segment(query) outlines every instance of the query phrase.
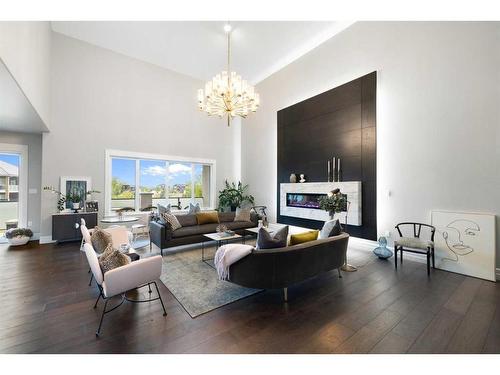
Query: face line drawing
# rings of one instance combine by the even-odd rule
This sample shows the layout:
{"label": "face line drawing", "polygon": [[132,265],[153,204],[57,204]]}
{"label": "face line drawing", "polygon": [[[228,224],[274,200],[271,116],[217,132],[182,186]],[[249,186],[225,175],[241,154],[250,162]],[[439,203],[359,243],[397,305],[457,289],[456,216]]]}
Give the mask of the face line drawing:
{"label": "face line drawing", "polygon": [[465,236],[476,236],[480,232],[480,228],[478,224],[469,220],[459,219],[451,222],[446,226],[444,231],[441,233],[446,243],[447,247],[452,254],[449,255],[453,258],[444,257],[443,260],[458,262],[460,256],[464,256],[473,252],[474,248],[464,243]]}

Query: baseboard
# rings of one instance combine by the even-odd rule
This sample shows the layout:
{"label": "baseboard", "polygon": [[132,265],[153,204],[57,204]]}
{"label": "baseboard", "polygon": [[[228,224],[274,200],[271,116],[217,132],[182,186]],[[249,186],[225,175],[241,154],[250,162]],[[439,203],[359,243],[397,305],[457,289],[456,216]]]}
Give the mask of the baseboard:
{"label": "baseboard", "polygon": [[39,243],[42,244],[47,244],[54,243],[57,241],[53,240],[52,241],[52,236],[40,236],[39,239]]}
{"label": "baseboard", "polygon": [[34,233],[30,240],[31,241],[35,241],[40,239],[40,233]]}

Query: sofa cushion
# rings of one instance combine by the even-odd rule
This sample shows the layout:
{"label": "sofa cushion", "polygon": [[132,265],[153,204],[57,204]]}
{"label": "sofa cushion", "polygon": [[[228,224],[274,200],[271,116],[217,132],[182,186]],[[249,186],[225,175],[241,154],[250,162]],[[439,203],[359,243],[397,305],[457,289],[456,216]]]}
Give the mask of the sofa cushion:
{"label": "sofa cushion", "polygon": [[267,249],[278,248],[287,246],[287,242],[289,227],[285,226],[272,234],[267,230],[263,227],[260,228],[258,232],[256,246],[257,249]]}
{"label": "sofa cushion", "polygon": [[306,232],[302,233],[296,234],[290,236],[290,246],[291,246],[308,242],[317,240],[319,232],[318,230],[314,230]]}
{"label": "sofa cushion", "polygon": [[239,206],[236,210],[234,221],[250,221],[251,219],[251,212],[249,208],[240,208]]}
{"label": "sofa cushion", "polygon": [[253,222],[249,221],[235,221],[231,222],[224,223],[224,224],[228,229],[233,230],[248,228],[252,228],[256,226],[255,225]]}
{"label": "sofa cushion", "polygon": [[179,222],[182,226],[183,227],[196,225],[198,224],[197,222],[196,215],[194,214],[186,214],[184,215],[176,215],[177,218]]}
{"label": "sofa cushion", "polygon": [[158,214],[161,215],[168,212],[169,213],[171,213],[171,204],[166,205],[166,206],[162,204],[158,203],[157,207],[158,211]]}
{"label": "sofa cushion", "polygon": [[199,225],[184,227],[178,229],[172,233],[172,238],[177,238],[189,236],[207,234],[216,232],[216,227],[219,225],[215,223],[210,223],[212,224],[207,224]]}
{"label": "sofa cushion", "polygon": [[196,213],[196,217],[198,225],[208,224],[213,223],[219,223],[219,219],[217,211],[203,211],[205,212],[200,212]]}
{"label": "sofa cushion", "polygon": [[201,211],[201,208],[199,203],[197,203],[194,205],[191,203],[189,203],[189,206],[188,215],[195,214]]}
{"label": "sofa cushion", "polygon": [[318,239],[324,239],[332,236],[336,236],[341,234],[342,230],[342,228],[338,219],[334,219],[325,222],[319,234]]}
{"label": "sofa cushion", "polygon": [[432,241],[424,240],[418,238],[406,237],[402,237],[397,240],[393,242],[395,246],[400,246],[408,248],[414,248],[419,249],[426,250],[430,247],[434,247],[434,243]]}
{"label": "sofa cushion", "polygon": [[174,231],[182,227],[182,226],[179,222],[176,216],[172,214],[168,213],[164,213],[163,215],[162,213],[162,218],[165,223],[170,226],[173,231]]}
{"label": "sofa cushion", "polygon": [[96,226],[92,234],[91,238],[91,242],[92,246],[96,252],[96,253],[100,254],[104,252],[108,246],[108,245],[112,244],[112,238],[111,234]]}
{"label": "sofa cushion", "polygon": [[128,264],[131,262],[131,258],[130,258],[116,249],[113,249],[112,245],[108,245],[108,246],[102,255],[99,259],[99,264],[104,275],[108,271]]}
{"label": "sofa cushion", "polygon": [[235,216],[235,212],[218,212],[219,220],[221,223],[232,222],[234,221]]}

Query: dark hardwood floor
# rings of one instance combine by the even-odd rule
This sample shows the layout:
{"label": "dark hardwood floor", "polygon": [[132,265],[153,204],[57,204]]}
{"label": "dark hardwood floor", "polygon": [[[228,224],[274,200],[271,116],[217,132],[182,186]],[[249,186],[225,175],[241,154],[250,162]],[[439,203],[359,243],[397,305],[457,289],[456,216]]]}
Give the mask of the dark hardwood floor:
{"label": "dark hardwood floor", "polygon": [[126,304],[106,317],[100,339],[94,333],[99,321],[102,303],[97,310],[92,307],[98,292],[95,286],[88,287],[88,267],[84,254],[78,250],[79,244],[42,245],[33,242],[24,247],[16,248],[0,245],[0,280],[2,287],[0,298],[0,353],[407,353],[500,353],[500,285],[434,269],[427,279],[425,265],[408,260],[396,272],[392,262],[374,260],[354,273],[344,273],[340,280],[334,271],[289,288],[289,303],[283,303],[281,291],[266,291],[210,312],[195,319],[190,318],[165,286],[158,283],[169,315],[163,318],[160,303]]}

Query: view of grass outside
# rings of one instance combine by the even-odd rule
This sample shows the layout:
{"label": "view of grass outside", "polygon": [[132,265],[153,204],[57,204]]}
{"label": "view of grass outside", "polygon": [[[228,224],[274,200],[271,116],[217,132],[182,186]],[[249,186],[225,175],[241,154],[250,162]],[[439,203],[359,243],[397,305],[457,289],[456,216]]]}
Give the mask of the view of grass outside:
{"label": "view of grass outside", "polygon": [[0,235],[2,235],[8,227],[17,227],[18,223],[19,195],[19,171],[20,157],[19,155],[4,153],[0,153]]}
{"label": "view of grass outside", "polygon": [[[158,160],[138,160],[139,177],[136,173],[136,159],[112,158],[112,209],[127,207],[135,207],[135,200],[136,194],[145,193],[152,193],[152,202],[155,207],[159,203],[172,205],[173,209],[184,209],[193,200],[203,206],[208,196],[204,197],[204,189],[208,190],[208,182],[207,173],[210,167],[199,164]],[[135,189],[138,176],[139,189]]]}

